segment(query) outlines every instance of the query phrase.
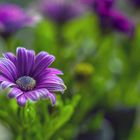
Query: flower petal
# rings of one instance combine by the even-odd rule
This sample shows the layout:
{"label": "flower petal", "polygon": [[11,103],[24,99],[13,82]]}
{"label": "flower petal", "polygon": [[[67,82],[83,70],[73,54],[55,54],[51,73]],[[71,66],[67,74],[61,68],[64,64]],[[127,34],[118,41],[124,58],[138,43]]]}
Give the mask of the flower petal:
{"label": "flower petal", "polygon": [[29,75],[33,67],[35,59],[35,52],[31,50],[27,50],[24,48],[19,47],[18,49],[17,47],[17,62],[18,72],[20,77],[25,75]]}
{"label": "flower petal", "polygon": [[2,82],[1,82],[0,86],[2,89],[6,89],[7,88],[16,86],[17,85],[11,82],[5,81],[4,81]]}
{"label": "flower petal", "polygon": [[49,55],[46,53],[45,55],[44,52],[42,52],[40,53],[36,56],[34,68],[33,73],[33,77],[36,77],[38,75],[49,66],[51,65],[55,58],[53,55]]}
{"label": "flower petal", "polygon": [[34,78],[38,80],[38,79],[42,79],[42,77],[46,76],[47,77],[49,75],[63,75],[63,74],[60,70],[53,68],[48,68],[46,69],[41,73],[35,77]]}
{"label": "flower petal", "polygon": [[49,93],[49,91],[47,89],[43,88],[39,89],[37,89],[36,92],[37,96],[39,96],[41,98],[47,98]]}
{"label": "flower petal", "polygon": [[65,91],[66,87],[63,83],[49,82],[45,82],[47,83],[42,83],[37,85],[37,88],[48,88],[46,89],[50,92],[58,92],[56,91],[61,92],[63,93]]}
{"label": "flower petal", "polygon": [[0,75],[0,82],[5,81],[9,81],[7,78],[2,75]]}
{"label": "flower petal", "polygon": [[9,93],[8,96],[10,98],[12,98],[20,96],[20,95],[24,93],[19,89],[17,88],[12,88]]}
{"label": "flower petal", "polygon": [[56,102],[56,98],[55,94],[51,93],[49,93],[48,96],[50,99],[53,106],[54,106]]}
{"label": "flower petal", "polygon": [[27,101],[27,99],[25,95],[23,94],[21,95],[16,98],[19,105],[21,106],[25,106],[25,105]]}
{"label": "flower petal", "polygon": [[26,97],[27,98],[33,101],[37,101],[39,99],[35,92],[36,91],[30,91],[25,93],[24,93]]}
{"label": "flower petal", "polygon": [[15,55],[13,53],[9,52],[5,53],[3,53],[4,58],[8,59],[13,62],[13,64],[17,65],[16,64],[16,61],[17,63]]}
{"label": "flower petal", "polygon": [[39,78],[41,79],[38,79],[38,84],[52,83],[53,82],[57,83],[64,84],[63,80],[59,77],[55,75],[49,75],[45,76],[45,74],[43,78],[43,76]]}
{"label": "flower petal", "polygon": [[26,67],[25,68],[26,58],[26,49],[24,48],[19,47],[18,49],[17,47],[17,53],[16,51],[17,57],[17,62],[18,76],[21,77],[24,73],[24,71]]}
{"label": "flower petal", "polygon": [[31,50],[28,50],[27,53],[27,57],[26,62],[27,60],[26,65],[26,70],[27,68],[26,72],[26,75],[29,75],[34,65],[35,61],[35,52]]}
{"label": "flower petal", "polygon": [[15,80],[16,78],[17,80],[17,70],[15,66],[10,60],[3,58],[1,58],[0,61],[0,70],[3,75],[7,77],[6,78],[10,79],[9,80],[14,82]]}
{"label": "flower petal", "polygon": [[63,72],[57,69],[53,68],[47,68],[47,70],[50,74],[63,75]]}

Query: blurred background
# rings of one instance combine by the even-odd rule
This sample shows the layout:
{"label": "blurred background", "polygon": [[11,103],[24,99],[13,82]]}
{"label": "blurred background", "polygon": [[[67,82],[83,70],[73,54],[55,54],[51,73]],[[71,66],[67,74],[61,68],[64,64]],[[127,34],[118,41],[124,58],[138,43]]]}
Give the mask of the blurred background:
{"label": "blurred background", "polygon": [[[140,140],[140,75],[140,0],[53,0],[37,0],[32,1],[26,0],[22,1],[16,0],[0,0],[0,52],[10,51],[14,53],[18,46],[22,46],[29,49],[33,49],[37,52],[44,50],[56,56],[56,60],[53,66],[60,69],[64,72],[63,78],[67,87],[64,95],[57,94],[57,102],[55,107],[51,106],[50,102],[42,101],[34,105],[34,110],[29,108],[29,127],[21,128],[20,121],[24,121],[17,117],[17,106],[15,101],[7,99],[5,94],[0,94],[0,140],[73,140]],[[34,122],[30,123],[31,118],[36,118]],[[38,112],[35,114],[35,109]]]}

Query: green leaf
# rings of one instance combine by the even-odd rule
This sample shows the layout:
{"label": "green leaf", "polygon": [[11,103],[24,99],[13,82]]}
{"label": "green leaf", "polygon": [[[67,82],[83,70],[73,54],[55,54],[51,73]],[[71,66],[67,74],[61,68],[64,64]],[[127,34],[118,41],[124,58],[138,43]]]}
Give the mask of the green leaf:
{"label": "green leaf", "polygon": [[47,135],[46,133],[46,138],[45,139],[49,140],[57,130],[61,128],[65,123],[67,123],[71,117],[74,111],[74,110],[73,106],[69,105],[67,105],[63,107],[59,115],[54,118],[52,118],[52,121],[51,119],[49,124],[47,124],[46,131]]}

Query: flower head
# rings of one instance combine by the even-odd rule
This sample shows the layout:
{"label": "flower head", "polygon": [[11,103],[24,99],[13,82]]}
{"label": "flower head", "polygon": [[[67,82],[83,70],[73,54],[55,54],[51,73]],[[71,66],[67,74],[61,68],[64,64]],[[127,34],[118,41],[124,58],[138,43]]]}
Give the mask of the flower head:
{"label": "flower head", "polygon": [[77,4],[75,3],[71,3],[65,0],[54,0],[50,1],[46,0],[41,4],[41,11],[44,16],[52,20],[53,21],[58,24],[62,24],[65,23],[70,20],[74,19],[76,17],[80,16],[82,12],[82,11],[78,3]]}
{"label": "flower head", "polygon": [[18,103],[20,106],[24,106],[26,104],[27,100],[37,101],[41,98],[50,98],[51,101],[53,105],[55,104],[56,100],[55,96],[55,92],[61,92],[63,93],[66,87],[65,86],[63,81],[60,77],[56,76],[62,74],[62,72],[54,68],[49,68],[50,64],[51,65],[55,58],[53,55],[48,54],[48,53],[43,51],[35,55],[35,52],[32,50],[28,50],[24,48],[18,47],[16,53],[16,57],[13,53],[8,52],[2,55],[5,57],[0,59],[0,84],[2,89],[10,88],[10,91],[8,95],[11,98],[16,98]]}
{"label": "flower head", "polygon": [[125,33],[129,36],[130,36],[130,37],[134,35],[134,24],[130,21],[132,20],[130,20],[120,12],[116,10],[113,9],[113,6],[115,2],[115,0],[80,0],[82,1],[86,4],[90,6],[95,12],[98,16],[99,22],[101,26],[100,25],[101,29],[101,30],[106,32],[107,31],[114,30]]}
{"label": "flower head", "polygon": [[105,14],[100,14],[99,18],[100,20],[102,30],[103,29],[111,29],[121,32],[125,33],[129,36],[133,36],[135,28],[134,30],[134,24],[125,16],[121,13],[117,11],[113,10],[112,9],[109,13]]}
{"label": "flower head", "polygon": [[12,34],[23,27],[31,23],[31,18],[28,16],[27,15],[23,9],[17,5],[13,4],[0,4],[0,34],[3,36],[8,36]]}
{"label": "flower head", "polygon": [[82,3],[88,6],[93,10],[97,12],[101,10],[105,10],[103,9],[110,10],[108,9],[112,8],[113,5],[115,0],[81,0]]}

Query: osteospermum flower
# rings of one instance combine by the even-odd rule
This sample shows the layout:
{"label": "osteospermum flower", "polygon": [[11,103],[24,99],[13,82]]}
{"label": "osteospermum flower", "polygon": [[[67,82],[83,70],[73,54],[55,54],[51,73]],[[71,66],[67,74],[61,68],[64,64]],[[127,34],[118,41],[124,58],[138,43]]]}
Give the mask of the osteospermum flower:
{"label": "osteospermum flower", "polygon": [[81,15],[82,11],[83,11],[80,5],[78,4],[80,3],[73,3],[69,2],[66,0],[54,0],[48,1],[50,0],[45,0],[45,2],[44,0],[42,4],[41,2],[40,10],[44,16],[50,19],[56,23],[59,24],[63,24]]}
{"label": "osteospermum flower", "polygon": [[134,23],[128,18],[119,11],[118,10],[114,10],[113,7],[115,3],[115,0],[80,0],[85,4],[86,4],[91,7],[98,16],[99,21],[101,30],[104,32],[114,30],[124,33],[125,33],[129,36],[132,37],[134,34],[135,26],[134,28]]}
{"label": "osteospermum flower", "polygon": [[2,89],[5,89],[10,88],[10,91],[8,95],[11,98],[16,98],[18,103],[20,106],[24,106],[26,104],[27,100],[37,101],[41,98],[50,98],[51,101],[53,105],[55,104],[56,100],[55,96],[55,92],[61,92],[63,93],[65,89],[66,88],[62,79],[57,76],[62,74],[62,72],[54,68],[49,68],[50,64],[51,65],[55,58],[53,55],[48,54],[48,53],[43,51],[35,55],[35,52],[32,50],[28,50],[24,48],[23,48],[18,47],[16,53],[16,57],[13,53],[8,52],[2,55],[5,57],[0,59],[0,84]]}
{"label": "osteospermum flower", "polygon": [[117,11],[113,10],[110,11],[110,12],[106,14],[102,13],[100,13],[99,17],[101,25],[101,28],[104,29],[111,29],[121,32],[126,33],[129,37],[130,35],[130,37],[134,35],[134,29],[135,31],[134,23],[129,19],[121,13]]}
{"label": "osteospermum flower", "polygon": [[0,34],[5,37],[6,37],[12,34],[23,27],[30,24],[32,20],[31,19],[22,8],[17,5],[13,4],[0,4]]}
{"label": "osteospermum flower", "polygon": [[111,7],[112,9],[113,3],[114,5],[115,0],[80,0],[81,2],[82,3],[88,6],[93,10],[95,11],[99,11],[100,8],[100,10],[104,9],[109,10]]}

